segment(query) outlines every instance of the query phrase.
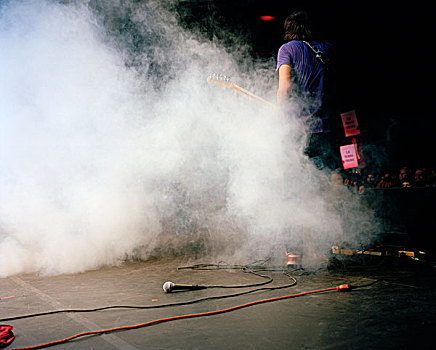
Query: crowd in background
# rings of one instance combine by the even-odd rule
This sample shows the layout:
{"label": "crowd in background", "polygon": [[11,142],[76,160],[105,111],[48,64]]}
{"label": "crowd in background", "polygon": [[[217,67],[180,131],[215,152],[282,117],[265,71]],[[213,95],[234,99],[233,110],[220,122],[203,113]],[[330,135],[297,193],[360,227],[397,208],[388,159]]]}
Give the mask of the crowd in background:
{"label": "crowd in background", "polygon": [[332,174],[331,181],[332,183],[337,185],[341,183],[351,191],[358,194],[363,194],[366,189],[404,188],[409,188],[436,187],[436,168],[429,169],[424,167],[416,168],[410,168],[405,166],[400,168],[388,169],[379,169],[373,170],[356,168],[348,170],[338,170]]}

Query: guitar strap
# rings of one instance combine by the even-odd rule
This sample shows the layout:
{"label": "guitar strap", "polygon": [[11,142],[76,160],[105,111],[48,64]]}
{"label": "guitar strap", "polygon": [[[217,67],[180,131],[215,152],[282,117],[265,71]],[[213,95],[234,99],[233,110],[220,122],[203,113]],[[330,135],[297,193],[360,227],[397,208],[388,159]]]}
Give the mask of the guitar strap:
{"label": "guitar strap", "polygon": [[308,42],[307,41],[303,41],[315,54],[317,59],[319,59],[326,67],[329,62],[329,59],[325,53],[317,48],[316,48]]}

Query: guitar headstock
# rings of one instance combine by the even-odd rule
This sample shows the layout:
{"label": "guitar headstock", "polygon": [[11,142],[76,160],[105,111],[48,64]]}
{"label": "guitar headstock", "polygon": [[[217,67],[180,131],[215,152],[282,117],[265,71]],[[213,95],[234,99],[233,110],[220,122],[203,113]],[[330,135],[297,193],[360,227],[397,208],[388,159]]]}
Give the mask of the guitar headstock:
{"label": "guitar headstock", "polygon": [[214,74],[210,74],[207,78],[207,82],[210,83],[214,83],[218,85],[223,88],[230,89],[234,86],[233,82],[230,79],[230,78],[224,75],[220,74],[212,73]]}

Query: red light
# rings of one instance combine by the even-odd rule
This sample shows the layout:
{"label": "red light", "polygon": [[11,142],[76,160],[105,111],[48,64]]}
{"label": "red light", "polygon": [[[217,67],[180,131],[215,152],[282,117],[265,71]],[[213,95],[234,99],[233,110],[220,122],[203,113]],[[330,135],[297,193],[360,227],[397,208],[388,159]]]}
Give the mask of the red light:
{"label": "red light", "polygon": [[270,21],[275,20],[275,17],[274,16],[266,15],[262,15],[264,16],[260,16],[260,20],[265,21]]}

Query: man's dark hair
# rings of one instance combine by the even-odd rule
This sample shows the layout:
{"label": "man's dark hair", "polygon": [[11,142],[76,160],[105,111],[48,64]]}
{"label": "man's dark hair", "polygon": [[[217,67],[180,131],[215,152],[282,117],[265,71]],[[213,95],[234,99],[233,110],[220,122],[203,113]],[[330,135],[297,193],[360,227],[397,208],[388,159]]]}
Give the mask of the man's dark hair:
{"label": "man's dark hair", "polygon": [[311,26],[308,15],[305,11],[298,11],[289,15],[285,20],[284,24],[285,34],[284,39],[289,41],[294,40],[311,40],[312,34]]}

